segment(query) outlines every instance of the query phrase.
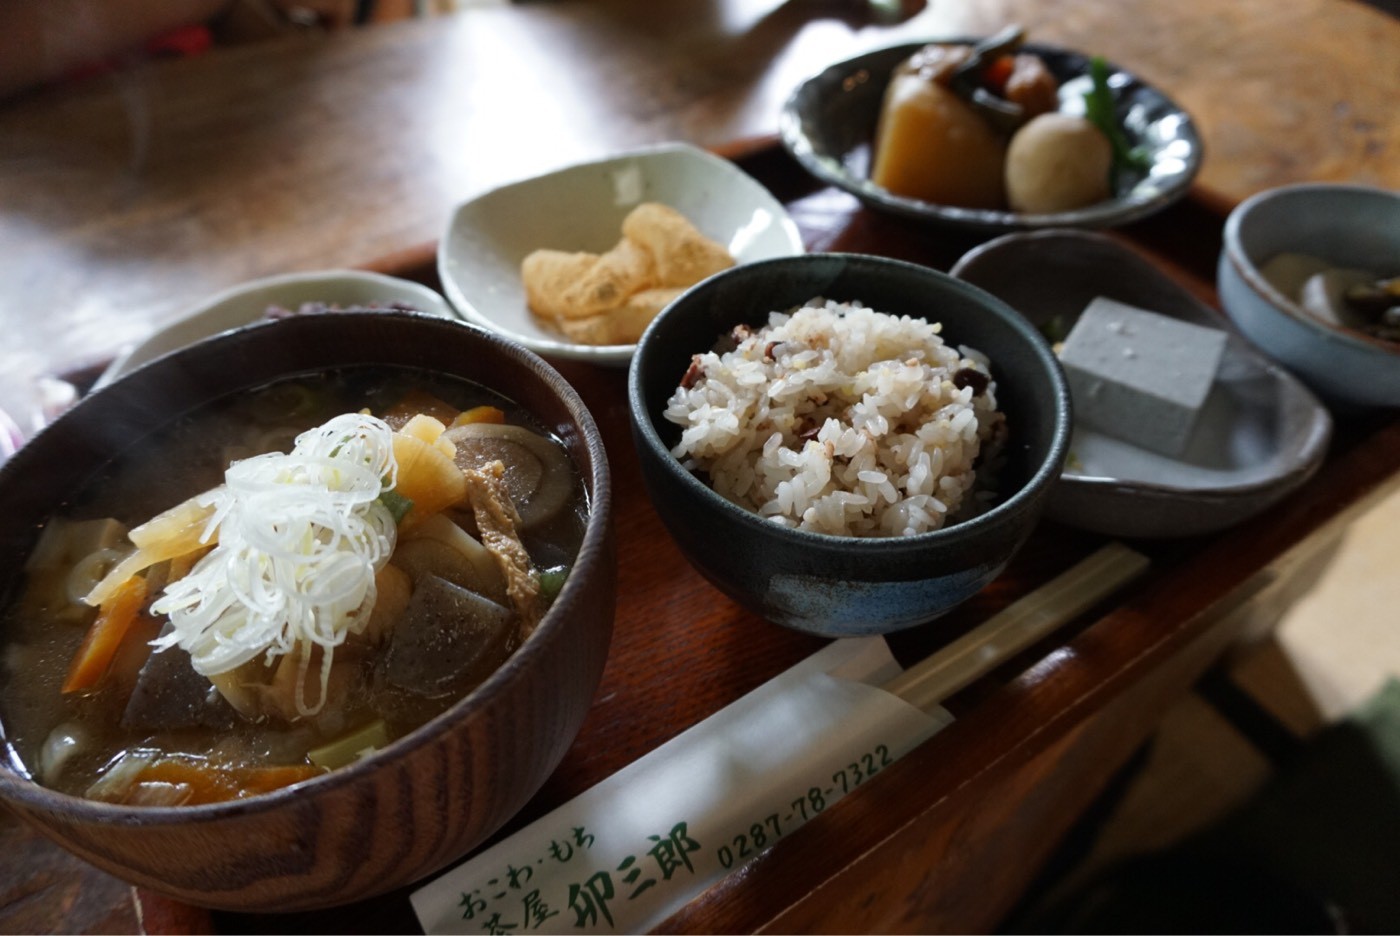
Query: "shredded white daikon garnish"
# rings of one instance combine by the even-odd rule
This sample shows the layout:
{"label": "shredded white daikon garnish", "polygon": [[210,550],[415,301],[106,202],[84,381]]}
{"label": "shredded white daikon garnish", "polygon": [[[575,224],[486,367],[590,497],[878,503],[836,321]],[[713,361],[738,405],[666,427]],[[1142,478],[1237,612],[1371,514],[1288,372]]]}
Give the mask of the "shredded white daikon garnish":
{"label": "shredded white daikon garnish", "polygon": [[217,544],[186,576],[171,584],[151,607],[152,613],[168,615],[172,630],[155,642],[158,650],[177,644],[189,653],[196,671],[208,677],[226,672],[265,652],[269,659],[301,648],[303,677],[313,645],[323,647],[320,698],[315,706],[306,706],[299,677],[295,702],[302,715],[316,714],[324,704],[334,648],[366,624],[376,596],[375,574],[391,557],[397,532],[392,514],[377,498],[398,481],[390,427],[377,417],[347,413],[298,436],[291,454],[271,453],[232,463],[225,473],[225,484],[201,496],[198,503],[215,508],[200,541],[208,543],[217,531]]}

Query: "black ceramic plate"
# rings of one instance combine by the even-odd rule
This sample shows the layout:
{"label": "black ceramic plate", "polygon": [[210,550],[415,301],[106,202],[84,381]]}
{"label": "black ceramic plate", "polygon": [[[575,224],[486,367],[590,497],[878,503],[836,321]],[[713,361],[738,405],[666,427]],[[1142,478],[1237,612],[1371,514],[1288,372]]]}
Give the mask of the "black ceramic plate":
{"label": "black ceramic plate", "polygon": [[[874,208],[935,224],[997,232],[1048,227],[1107,227],[1131,222],[1157,211],[1183,196],[1200,167],[1203,147],[1190,116],[1164,94],[1129,73],[1109,64],[1109,81],[1116,98],[1118,116],[1130,145],[1144,147],[1152,159],[1150,169],[1119,178],[1116,198],[1074,211],[1050,214],[1031,214],[940,205],[895,195],[869,181],[872,145],[884,94],[894,68],[926,43],[914,43],[877,50],[834,65],[801,84],[784,106],[780,121],[782,143],[805,169],[824,182],[846,190]],[[1052,46],[1026,43],[1022,50],[1039,55],[1060,83],[1061,111],[1083,114],[1083,94],[1090,88],[1088,56]],[[959,38],[948,42],[976,42]]]}

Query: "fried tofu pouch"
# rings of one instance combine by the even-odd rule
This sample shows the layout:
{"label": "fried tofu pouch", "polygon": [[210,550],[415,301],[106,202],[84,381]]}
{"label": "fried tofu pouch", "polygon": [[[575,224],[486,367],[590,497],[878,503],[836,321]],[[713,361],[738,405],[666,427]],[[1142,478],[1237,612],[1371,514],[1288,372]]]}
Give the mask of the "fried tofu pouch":
{"label": "fried tofu pouch", "polygon": [[622,225],[623,237],[642,246],[653,256],[656,265],[657,285],[663,287],[686,288],[713,274],[733,266],[734,259],[723,246],[705,237],[681,214],[668,206],[657,203],[642,203],[629,213]]}
{"label": "fried tofu pouch", "polygon": [[652,288],[655,283],[655,269],[651,256],[641,247],[625,239],[604,255],[546,250],[533,251],[521,264],[528,306],[537,314],[551,320],[562,329],[565,322],[592,318],[620,308],[633,296]]}
{"label": "fried tofu pouch", "polygon": [[522,276],[528,305],[537,314],[552,321],[569,316],[564,297],[573,285],[578,282],[592,270],[600,257],[596,254],[583,252],[573,253],[555,250],[535,250],[522,261]]}
{"label": "fried tofu pouch", "polygon": [[624,238],[614,248],[597,258],[590,268],[561,294],[559,315],[567,319],[585,318],[619,308],[633,295],[658,285],[655,259],[644,247]]}
{"label": "fried tofu pouch", "polygon": [[634,343],[657,313],[691,284],[734,264],[734,260],[722,246],[704,237],[683,215],[666,205],[645,202],[634,209],[623,222],[623,237],[612,249],[601,255],[550,250],[535,250],[521,263],[527,301],[533,313],[548,320],[573,342],[596,345]]}
{"label": "fried tofu pouch", "polygon": [[578,343],[598,345],[635,343],[649,324],[663,308],[683,292],[683,288],[656,288],[642,291],[631,296],[623,306],[591,317],[556,320],[560,330],[571,340]]}

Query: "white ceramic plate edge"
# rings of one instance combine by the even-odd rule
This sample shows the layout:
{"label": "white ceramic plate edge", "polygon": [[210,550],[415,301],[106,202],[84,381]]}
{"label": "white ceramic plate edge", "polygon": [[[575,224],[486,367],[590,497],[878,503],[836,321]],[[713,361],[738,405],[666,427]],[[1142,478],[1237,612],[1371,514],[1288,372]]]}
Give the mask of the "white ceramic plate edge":
{"label": "white ceramic plate edge", "polygon": [[422,312],[446,318],[458,318],[451,305],[435,291],[424,285],[408,280],[363,270],[339,269],[275,275],[246,282],[225,289],[194,306],[116,357],[94,384],[93,389],[99,389],[156,357],[207,337],[257,321],[263,309],[250,316],[233,304],[246,296],[269,293],[265,304],[275,304],[277,291],[294,286],[309,286],[350,281],[360,286],[374,287],[383,291],[383,296],[374,301],[388,301],[396,298],[419,306]]}

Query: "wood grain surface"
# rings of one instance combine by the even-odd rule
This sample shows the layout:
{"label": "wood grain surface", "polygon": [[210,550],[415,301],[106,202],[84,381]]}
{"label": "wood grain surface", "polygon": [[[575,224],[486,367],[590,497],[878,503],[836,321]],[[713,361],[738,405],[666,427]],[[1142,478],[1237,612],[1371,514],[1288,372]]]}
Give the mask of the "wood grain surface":
{"label": "wood grain surface", "polygon": [[513,342],[436,316],[355,315],[296,315],[274,327],[237,330],[151,363],[75,408],[58,431],[43,434],[13,456],[0,487],[0,556],[11,562],[53,509],[132,445],[225,398],[294,374],[319,373],[365,365],[423,369],[430,374],[461,374],[464,361],[479,384],[509,393],[515,404],[561,437],[590,511],[570,563],[569,582],[524,642],[461,707],[396,745],[393,756],[343,765],[323,780],[295,789],[276,789],[247,803],[221,803],[210,809],[153,810],[94,804],[18,780],[10,770],[0,777],[0,791],[11,810],[93,864],[186,902],[234,909],[303,910],[355,902],[429,877],[484,840],[515,814],[551,775],[591,707],[606,662],[616,603],[616,556],[608,457],[588,411],[552,368]]}
{"label": "wood grain surface", "polygon": [[454,204],[488,187],[589,156],[676,138],[711,146],[772,136],[783,100],[805,76],[835,61],[876,46],[910,39],[985,33],[1017,20],[1037,39],[1104,54],[1175,96],[1200,122],[1207,152],[1200,192],[1222,206],[1266,187],[1302,180],[1350,179],[1400,187],[1400,124],[1393,117],[1400,91],[1400,21],[1352,0],[1244,0],[1224,5],[1202,0],[1164,4],[1148,0],[940,0],[897,27],[838,16],[846,6],[809,0],[592,0],[585,2],[475,5],[457,15],[319,37],[289,37],[176,62],[157,62],[89,82],[0,103],[0,320],[10,337],[0,354],[0,406],[24,391],[19,379],[109,354],[219,289],[265,274],[358,264],[438,237]]}

